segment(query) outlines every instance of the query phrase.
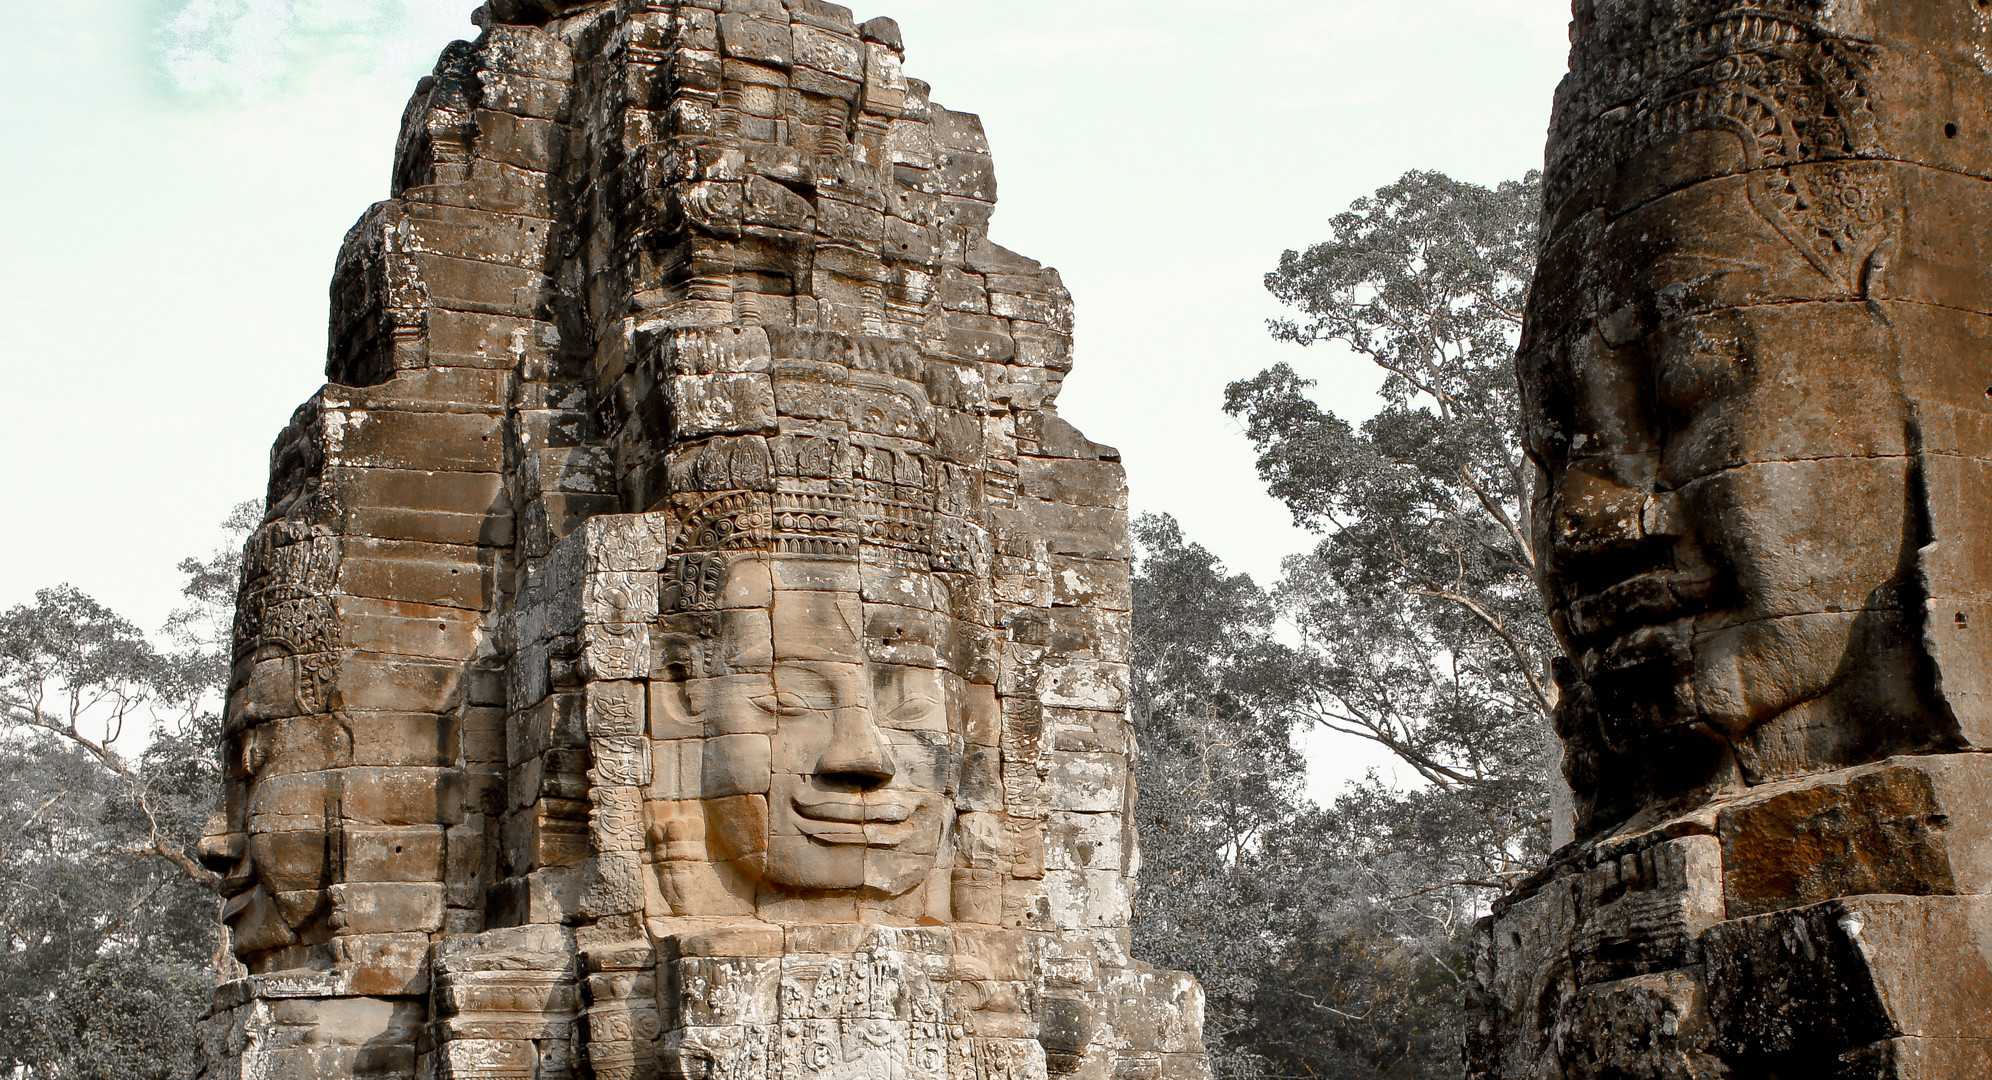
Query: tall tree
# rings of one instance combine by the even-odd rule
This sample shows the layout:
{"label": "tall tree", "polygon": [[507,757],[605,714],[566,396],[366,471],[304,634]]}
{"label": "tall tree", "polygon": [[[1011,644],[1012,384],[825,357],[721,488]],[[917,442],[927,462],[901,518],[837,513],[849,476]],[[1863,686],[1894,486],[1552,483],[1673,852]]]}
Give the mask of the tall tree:
{"label": "tall tree", "polygon": [[1388,749],[1417,780],[1407,791],[1379,782],[1357,787],[1339,802],[1338,812],[1375,830],[1366,861],[1379,891],[1433,933],[1449,933],[1541,855],[1548,835],[1549,716],[1554,692],[1544,674],[1554,643],[1538,587],[1528,493],[1534,474],[1521,448],[1513,354],[1535,256],[1541,178],[1535,174],[1491,189],[1415,170],[1331,220],[1327,240],[1284,255],[1265,284],[1299,316],[1272,323],[1277,339],[1322,347],[1381,376],[1379,412],[1357,426],[1322,408],[1307,394],[1312,385],[1284,363],[1228,387],[1225,409],[1241,420],[1258,453],[1259,474],[1301,524],[1323,535],[1313,551],[1290,559],[1275,601],[1302,638],[1295,721],[1366,739]]}
{"label": "tall tree", "polygon": [[1278,883],[1260,872],[1270,837],[1287,826],[1296,812],[1305,767],[1293,748],[1290,718],[1267,700],[1280,692],[1284,650],[1272,638],[1273,609],[1268,595],[1246,575],[1229,574],[1210,551],[1187,540],[1173,517],[1146,514],[1133,527],[1140,553],[1134,584],[1133,718],[1139,741],[1136,821],[1145,854],[1143,884],[1135,904],[1134,943],[1145,960],[1197,974],[1208,996],[1206,1035],[1220,1077],[1257,1077],[1264,1065],[1240,1037],[1277,948]]}
{"label": "tall tree", "polygon": [[[1541,675],[1553,644],[1537,587],[1527,488],[1533,478],[1520,446],[1513,350],[1534,259],[1537,176],[1489,189],[1415,171],[1331,220],[1328,240],[1285,256],[1266,284],[1299,315],[1272,325],[1277,338],[1326,348],[1381,375],[1381,409],[1360,425],[1332,415],[1308,396],[1312,385],[1284,363],[1228,387],[1226,410],[1243,421],[1268,489],[1321,538],[1270,593],[1224,567],[1165,517],[1137,522],[1134,715],[1142,741],[1138,819],[1147,856],[1134,933],[1145,954],[1196,973],[1209,991],[1208,1029],[1220,1077],[1432,1080],[1457,1075],[1466,928],[1487,902],[1540,856],[1547,842],[1550,689]],[[1370,740],[1396,756],[1408,784],[1373,776],[1320,807],[1303,798],[1293,736],[1314,726]]]}
{"label": "tall tree", "polygon": [[1317,1077],[1327,1080],[1436,1080],[1455,1073],[1456,956],[1429,956],[1424,941],[1408,940],[1376,904],[1366,867],[1368,822],[1310,804],[1301,790],[1306,766],[1294,746],[1302,657],[1275,637],[1275,603],[1249,576],[1229,573],[1210,551],[1187,539],[1174,519],[1150,514],[1134,525],[1140,554],[1135,577],[1134,719],[1140,740],[1137,819],[1145,855],[1133,926],[1136,948],[1145,959],[1196,973],[1207,991],[1206,1038],[1221,1080]]}
{"label": "tall tree", "polygon": [[[56,744],[83,754],[83,759],[104,774],[99,786],[111,801],[104,811],[136,829],[127,853],[162,858],[198,884],[211,885],[214,875],[200,865],[195,848],[202,809],[182,805],[181,792],[146,766],[186,744],[204,742],[213,721],[209,659],[197,653],[175,654],[158,650],[136,626],[70,585],[39,590],[34,605],[20,605],[0,615],[0,713],[23,746]],[[134,740],[151,743],[139,752],[125,749]]]}
{"label": "tall tree", "polygon": [[189,1074],[196,1042],[193,1024],[206,1009],[220,946],[213,875],[198,863],[194,848],[221,786],[216,750],[239,544],[254,509],[244,505],[226,523],[229,541],[210,559],[182,562],[188,606],[173,614],[162,649],[130,622],[71,586],[43,589],[33,602],[0,612],[0,819],[0,1061],[22,1076],[70,1080],[160,1080]]}

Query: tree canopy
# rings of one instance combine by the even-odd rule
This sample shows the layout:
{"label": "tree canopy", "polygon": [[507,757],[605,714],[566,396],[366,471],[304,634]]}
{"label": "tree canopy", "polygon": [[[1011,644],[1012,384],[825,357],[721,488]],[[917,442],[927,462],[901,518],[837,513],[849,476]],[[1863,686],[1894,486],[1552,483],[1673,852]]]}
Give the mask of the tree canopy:
{"label": "tree canopy", "polygon": [[1367,365],[1381,377],[1381,408],[1358,426],[1323,409],[1306,395],[1311,384],[1284,363],[1229,386],[1225,404],[1256,447],[1260,476],[1300,523],[1323,534],[1313,551],[1289,559],[1276,601],[1303,641],[1295,721],[1370,740],[1388,749],[1420,782],[1391,819],[1419,825],[1405,839],[1433,857],[1451,849],[1450,899],[1471,906],[1515,879],[1541,853],[1547,838],[1553,687],[1546,673],[1555,644],[1539,587],[1529,514],[1533,470],[1521,447],[1514,350],[1535,257],[1540,178],[1536,173],[1491,189],[1415,170],[1331,220],[1328,240],[1282,256],[1266,287],[1304,317],[1272,323],[1276,338],[1339,349],[1341,362]]}
{"label": "tree canopy", "polygon": [[244,505],[227,522],[229,539],[213,557],[183,561],[187,606],[175,612],[158,643],[106,606],[68,585],[42,589],[33,602],[0,612],[0,881],[0,1061],[23,1077],[71,1080],[159,1080],[190,1075],[197,1041],[193,1025],[205,1013],[223,955],[213,875],[198,863],[196,845],[221,788],[216,748],[240,539],[252,509]]}
{"label": "tree canopy", "polygon": [[[1137,523],[1135,716],[1142,742],[1140,826],[1146,853],[1135,935],[1144,957],[1197,973],[1210,995],[1208,1029],[1220,1077],[1434,1078],[1458,1076],[1467,929],[1484,908],[1548,848],[1552,764],[1546,660],[1554,646],[1536,579],[1528,496],[1533,473],[1521,449],[1513,353],[1534,260],[1539,177],[1485,187],[1414,171],[1330,220],[1327,240],[1284,255],[1265,283],[1297,316],[1271,324],[1277,339],[1326,350],[1331,362],[1379,377],[1379,410],[1357,423],[1321,408],[1293,364],[1280,364],[1229,386],[1224,404],[1257,450],[1260,479],[1320,541],[1289,560],[1269,590],[1227,570],[1167,517]],[[1308,801],[1293,739],[1316,729],[1380,745],[1402,766],[1398,776],[1370,775],[1323,806]]]}

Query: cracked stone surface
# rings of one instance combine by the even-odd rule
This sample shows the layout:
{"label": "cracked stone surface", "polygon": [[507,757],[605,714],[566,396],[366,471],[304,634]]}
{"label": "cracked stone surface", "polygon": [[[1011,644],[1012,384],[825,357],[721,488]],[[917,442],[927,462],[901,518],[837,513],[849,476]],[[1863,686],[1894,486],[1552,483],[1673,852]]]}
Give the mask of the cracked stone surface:
{"label": "cracked stone surface", "polygon": [[228,791],[203,852],[227,876],[225,917],[242,976],[223,986],[204,1032],[207,1077],[997,1080],[1207,1077],[1199,986],[1130,957],[1128,923],[1138,855],[1131,822],[1127,493],[1116,451],[1086,440],[1054,407],[1071,356],[1071,302],[1055,271],[987,240],[996,176],[978,119],[934,105],[926,85],[905,75],[898,27],[819,0],[490,0],[477,41],[450,44],[405,111],[391,190],[347,235],[333,280],[327,386],[298,410],[272,450],[268,513],[248,548],[226,729]]}
{"label": "cracked stone surface", "polygon": [[1558,93],[1547,155],[1544,249],[1519,356],[1528,449],[1542,469],[1533,511],[1554,619],[1571,658],[1560,665],[1557,725],[1575,809],[1574,840],[1483,922],[1468,1072],[1492,1078],[1966,1078],[1992,1074],[1984,851],[1992,848],[1992,650],[1992,560],[1992,276],[1992,10],[1976,0],[1577,0],[1569,75]]}

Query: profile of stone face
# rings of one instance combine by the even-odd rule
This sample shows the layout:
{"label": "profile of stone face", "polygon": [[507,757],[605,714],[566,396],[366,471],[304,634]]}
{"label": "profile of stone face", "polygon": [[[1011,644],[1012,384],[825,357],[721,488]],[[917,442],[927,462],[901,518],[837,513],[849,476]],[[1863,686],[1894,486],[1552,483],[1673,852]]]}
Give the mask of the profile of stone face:
{"label": "profile of stone face", "polygon": [[1206,1076],[1198,986],[1129,955],[1136,849],[1127,708],[1130,614],[1125,480],[1115,451],[1084,438],[1055,408],[1071,352],[1072,303],[1054,271],[988,240],[996,180],[978,119],[940,107],[905,71],[898,27],[820,0],[495,0],[479,11],[480,38],[450,45],[405,112],[391,190],[348,234],[334,274],[326,387],[294,415],[272,452],[268,510],[246,553],[226,728],[227,798],[207,837],[242,978],[225,986],[206,1032],[210,1075],[548,1080],[898,1078],[933,1080]]}
{"label": "profile of stone face", "polygon": [[1977,188],[1987,150],[1968,109],[1929,98],[1939,83],[1966,101],[1977,76],[1927,75],[1898,57],[1962,58],[1986,30],[1970,5],[1926,3],[1831,11],[1794,0],[1662,17],[1580,5],[1575,69],[1649,49],[1667,58],[1643,83],[1623,74],[1566,83],[1552,138],[1543,262],[1521,357],[1530,451],[1544,470],[1535,519],[1558,627],[1575,662],[1564,674],[1563,733],[1579,801],[1599,823],[1731,786],[1983,742],[1988,733],[1981,629],[1988,574],[1978,557],[1991,402],[1980,256],[1985,242]]}
{"label": "profile of stone face", "polygon": [[1577,0],[1569,74],[1558,94],[1548,149],[1542,256],[1518,356],[1528,451],[1542,469],[1532,513],[1553,616],[1566,648],[1557,725],[1577,814],[1575,835],[1481,920],[1466,1047],[1470,1080],[1805,1077],[1970,1080],[1992,1074],[1992,876],[1992,716],[1988,716],[1992,438],[1992,13],[1975,1],[1738,0],[1631,3]]}

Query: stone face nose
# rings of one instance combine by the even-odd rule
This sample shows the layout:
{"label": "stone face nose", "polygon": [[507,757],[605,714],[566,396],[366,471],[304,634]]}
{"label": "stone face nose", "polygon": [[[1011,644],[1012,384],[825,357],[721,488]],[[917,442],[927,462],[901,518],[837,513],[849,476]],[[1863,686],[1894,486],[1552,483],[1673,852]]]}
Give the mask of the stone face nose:
{"label": "stone face nose", "polygon": [[873,719],[871,709],[861,704],[837,710],[832,740],[817,762],[816,776],[834,783],[848,784],[863,790],[875,789],[888,783],[896,776],[896,767],[890,749]]}
{"label": "stone face nose", "polygon": [[206,823],[197,851],[200,862],[208,871],[228,877],[243,873],[241,866],[244,859],[247,838],[245,833],[231,829],[225,810],[217,809]]}

